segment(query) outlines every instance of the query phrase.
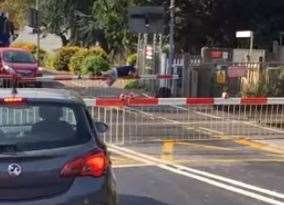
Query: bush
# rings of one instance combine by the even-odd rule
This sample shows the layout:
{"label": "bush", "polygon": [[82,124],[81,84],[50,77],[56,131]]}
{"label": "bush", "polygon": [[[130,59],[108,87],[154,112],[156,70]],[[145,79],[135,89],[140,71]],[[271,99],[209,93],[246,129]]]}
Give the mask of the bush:
{"label": "bush", "polygon": [[15,42],[11,44],[11,47],[16,48],[21,48],[27,50],[28,52],[32,52],[31,53],[36,51],[37,46],[35,44],[22,42]]}
{"label": "bush", "polygon": [[130,65],[136,65],[137,61],[137,56],[138,58],[137,54],[133,54],[129,55],[127,59],[127,63]]}
{"label": "bush", "polygon": [[108,61],[102,57],[101,56],[89,55],[91,56],[87,56],[80,67],[81,73],[85,75],[99,75],[102,71],[106,71],[110,69],[110,65]]}
{"label": "bush", "polygon": [[[22,42],[16,42],[11,44],[11,47],[16,48],[20,48],[24,49],[29,52],[33,54],[36,59],[37,57],[37,47],[36,45],[32,43]],[[41,65],[45,64],[43,63],[45,58],[46,58],[47,52],[45,50],[41,49],[40,50],[40,55],[38,60],[40,61]]]}
{"label": "bush", "polygon": [[82,48],[76,53],[71,57],[69,65],[69,70],[77,74],[82,69],[80,69],[83,62],[88,56],[98,56],[108,61],[108,56],[106,52],[100,47],[93,47],[89,49],[83,48]]}
{"label": "bush", "polygon": [[284,67],[282,71],[282,69],[271,71],[270,71],[268,87],[268,96],[271,97],[283,97],[284,95]]}
{"label": "bush", "polygon": [[99,56],[106,60],[108,60],[108,56],[104,49],[99,46],[94,46],[96,47],[92,47],[89,49],[89,53],[94,55]]}
{"label": "bush", "polygon": [[71,71],[75,74],[79,73],[80,71],[81,66],[83,63],[83,62],[88,55],[90,55],[90,51],[87,49],[81,49],[71,57],[69,65],[69,70]]}
{"label": "bush", "polygon": [[140,86],[138,81],[136,80],[132,80],[126,84],[124,88],[125,89],[129,90],[134,89],[141,89],[141,86]]}
{"label": "bush", "polygon": [[45,68],[54,69],[55,54],[47,54],[44,59],[43,61],[43,65]]}
{"label": "bush", "polygon": [[80,48],[78,47],[67,46],[60,49],[57,53],[55,57],[54,64],[54,68],[59,71],[69,71],[69,64],[72,57],[72,56],[80,50]]}
{"label": "bush", "polygon": [[247,97],[262,97],[267,95],[268,93],[268,88],[267,84],[266,84],[262,82],[257,82],[259,83],[252,83],[248,85],[246,89],[242,92],[242,96]]}

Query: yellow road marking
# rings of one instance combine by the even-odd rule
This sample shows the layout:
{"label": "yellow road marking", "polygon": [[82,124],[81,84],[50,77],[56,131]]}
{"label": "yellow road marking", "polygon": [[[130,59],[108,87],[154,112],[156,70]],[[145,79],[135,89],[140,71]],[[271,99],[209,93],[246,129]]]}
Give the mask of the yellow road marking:
{"label": "yellow road marking", "polygon": [[165,141],[163,144],[162,149],[162,153],[165,154],[172,154],[174,149],[174,146],[175,142],[169,141]]}
{"label": "yellow road marking", "polygon": [[256,142],[252,140],[244,139],[239,139],[234,141],[237,143],[243,145],[248,146],[252,148],[264,151],[273,153],[278,154],[284,155],[284,150],[277,147],[276,147],[269,145],[268,145],[264,143]]}
{"label": "yellow road marking", "polygon": [[162,148],[161,159],[169,161],[173,160],[173,154],[175,142],[170,140],[165,140],[163,143]]}
{"label": "yellow road marking", "polygon": [[176,142],[176,144],[181,145],[193,146],[209,149],[219,150],[228,151],[233,151],[236,149],[230,148],[226,148],[218,146],[208,145],[201,144],[197,143],[183,142]]}
{"label": "yellow road marking", "polygon": [[[262,143],[251,140],[245,139],[245,137],[243,136],[233,136],[233,138],[237,138],[239,139],[235,140],[232,141],[240,145],[248,146],[252,148],[267,152],[284,155],[284,149],[280,149],[279,147],[269,145],[269,144]],[[201,127],[202,128],[199,128],[212,133],[211,135],[222,139],[228,139],[230,138],[223,133],[215,130]]]}

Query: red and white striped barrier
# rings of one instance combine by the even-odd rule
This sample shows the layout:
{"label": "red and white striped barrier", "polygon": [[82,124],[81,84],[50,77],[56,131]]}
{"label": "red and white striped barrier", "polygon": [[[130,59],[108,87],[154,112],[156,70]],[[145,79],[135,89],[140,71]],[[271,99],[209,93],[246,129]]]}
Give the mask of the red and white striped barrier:
{"label": "red and white striped barrier", "polygon": [[[91,76],[83,76],[65,75],[50,75],[52,76],[34,77],[29,78],[25,77],[16,77],[17,80],[20,81],[28,82],[33,81],[40,81],[44,82],[49,81],[63,81],[82,80],[95,80],[93,81],[100,80],[98,81],[103,80],[109,79],[107,77],[99,76],[89,77]],[[133,80],[137,79],[146,80],[172,80],[179,79],[179,76],[177,75],[143,75],[135,77],[132,76],[121,78],[118,79],[130,80],[133,79]],[[15,78],[12,76],[6,75],[0,75],[0,80],[1,78],[6,79],[11,79]]]}
{"label": "red and white striped barrier", "polygon": [[157,106],[161,105],[176,106],[181,106],[185,105],[190,106],[196,106],[225,105],[284,105],[284,98],[267,98],[263,97],[257,98],[203,98],[153,98],[131,97],[124,97],[122,98],[104,98],[88,99],[84,99],[84,100],[88,106],[107,107],[112,107],[135,106]]}

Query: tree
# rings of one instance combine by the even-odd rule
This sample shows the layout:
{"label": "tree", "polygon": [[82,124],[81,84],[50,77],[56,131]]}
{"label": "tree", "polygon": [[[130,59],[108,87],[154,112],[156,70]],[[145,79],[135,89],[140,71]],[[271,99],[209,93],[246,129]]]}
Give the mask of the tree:
{"label": "tree", "polygon": [[[147,6],[160,5],[165,1],[161,0],[151,0],[153,1],[145,0],[96,0],[94,3],[92,12],[93,24],[95,24],[99,30],[103,32],[105,39],[107,43],[107,50],[112,52],[113,55],[125,53],[128,53],[128,51],[135,50],[136,42],[137,38],[133,34],[129,33],[128,22],[128,8],[132,6]],[[88,23],[90,31],[95,31],[95,26],[92,28]],[[89,29],[82,28],[85,32]]]}
{"label": "tree", "polygon": [[236,47],[238,46],[238,42],[234,35],[237,30],[251,30],[255,31],[256,41],[256,45],[262,48],[269,48],[273,39],[277,38],[278,32],[284,29],[284,15],[283,11],[284,7],[284,0],[278,0],[271,1],[267,0],[251,0],[249,1],[243,0],[180,0],[177,3],[178,10],[177,15],[177,35],[176,37],[179,49],[196,53],[200,53],[200,47],[205,46]]}
{"label": "tree", "polygon": [[9,13],[9,17],[17,28],[20,28],[24,26],[27,20],[27,13],[29,8],[34,4],[34,0],[3,0],[1,1],[0,2],[0,9],[2,12],[6,12]]}
{"label": "tree", "polygon": [[[262,48],[269,48],[271,45],[271,41],[277,38],[279,31],[284,29],[284,0],[249,0],[176,0],[176,38],[177,50],[181,50],[194,53],[199,54],[202,46],[238,47],[238,42],[235,36],[235,31],[239,30],[248,29],[255,31],[256,37],[256,45]],[[136,5],[143,6],[164,6],[168,13],[170,0],[79,0],[46,0],[44,1],[39,1],[42,20],[47,26],[48,30],[60,36],[64,45],[69,43],[78,45],[91,46],[99,42],[105,49],[114,54],[121,53],[134,48],[136,42],[135,35],[131,35],[128,30],[127,13],[128,7]],[[1,9],[9,12],[17,25],[24,25],[25,17],[29,7],[35,3],[35,0],[1,0],[0,5]]]}
{"label": "tree", "polygon": [[81,40],[79,36],[79,28],[81,26],[77,24],[77,18],[76,13],[79,11],[88,13],[92,7],[93,0],[79,0],[81,1],[73,0],[48,0],[44,1],[40,1],[40,8],[41,12],[42,22],[46,24],[49,31],[56,34],[60,36],[64,46],[70,42],[74,44],[79,44]]}
{"label": "tree", "polygon": [[108,0],[95,0],[93,7],[93,16],[94,14],[96,24],[98,29],[103,30],[105,38],[108,43],[108,50],[112,52],[114,55],[118,53],[122,53],[131,47],[131,42],[132,38],[128,31],[127,8],[131,5],[131,1],[123,0],[118,1]]}

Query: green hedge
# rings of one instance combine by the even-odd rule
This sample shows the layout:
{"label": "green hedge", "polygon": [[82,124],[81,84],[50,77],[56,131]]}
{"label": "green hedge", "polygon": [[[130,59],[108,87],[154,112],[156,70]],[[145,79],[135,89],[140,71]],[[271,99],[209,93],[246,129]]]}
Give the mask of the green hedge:
{"label": "green hedge", "polygon": [[89,53],[93,55],[99,56],[106,60],[108,60],[108,55],[105,51],[104,49],[99,46],[94,46],[96,47],[92,47],[89,49]]}
{"label": "green hedge", "polygon": [[93,47],[89,49],[83,48],[82,48],[71,57],[69,65],[69,70],[76,74],[81,73],[84,66],[83,63],[85,59],[89,56],[97,56],[103,59],[107,62],[108,62],[108,56],[106,52],[100,47]]}
{"label": "green hedge", "polygon": [[60,49],[56,54],[54,61],[54,68],[59,71],[69,71],[69,64],[72,57],[72,56],[80,50],[80,48],[78,47],[67,46]]}
{"label": "green hedge", "polygon": [[129,81],[125,86],[124,89],[128,90],[135,89],[141,89],[142,88],[139,84],[138,80],[133,80]]}
{"label": "green hedge", "polygon": [[82,74],[85,75],[99,75],[102,71],[106,71],[110,69],[110,65],[108,61],[109,60],[104,59],[103,57],[94,55],[90,55],[85,58],[80,68]]}
{"label": "green hedge", "polygon": [[54,64],[56,55],[52,53],[50,53],[46,55],[44,59],[42,64],[43,64],[44,67],[50,69],[54,69]]}
{"label": "green hedge", "polygon": [[69,69],[72,73],[76,74],[80,73],[81,66],[83,62],[88,55],[90,55],[90,53],[88,49],[81,49],[71,57],[69,65]]}

